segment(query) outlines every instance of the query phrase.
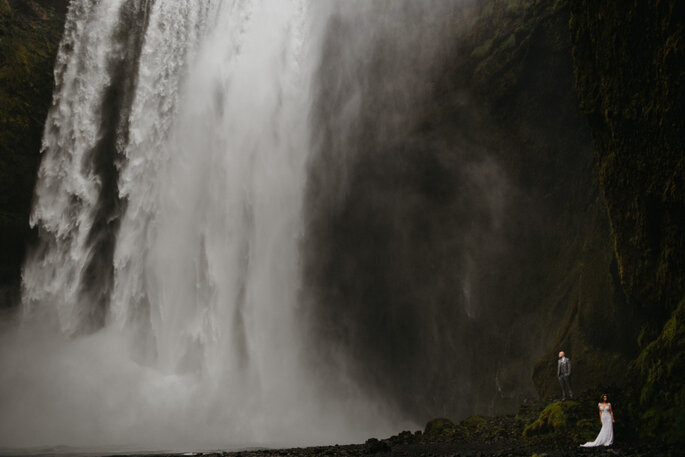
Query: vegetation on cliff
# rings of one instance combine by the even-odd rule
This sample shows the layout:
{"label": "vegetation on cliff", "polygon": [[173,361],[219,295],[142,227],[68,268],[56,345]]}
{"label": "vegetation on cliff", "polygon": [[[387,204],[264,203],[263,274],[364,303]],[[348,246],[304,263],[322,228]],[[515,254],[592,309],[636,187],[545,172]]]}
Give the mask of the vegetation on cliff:
{"label": "vegetation on cliff", "polygon": [[607,1],[586,0],[573,2],[570,25],[574,47],[574,64],[580,104],[587,116],[592,130],[599,167],[599,176],[607,206],[618,273],[633,320],[642,327],[635,337],[641,351],[633,363],[629,376],[634,393],[633,408],[642,421],[640,432],[646,436],[685,444],[685,392],[682,381],[685,352],[683,304],[685,288],[685,153],[683,142],[685,138],[685,45],[684,26],[685,4],[676,0],[625,1],[619,4]]}
{"label": "vegetation on cliff", "polygon": [[[408,83],[395,73],[410,79],[415,62],[408,56],[393,74],[378,72],[393,63],[385,46],[370,50],[368,64],[375,78],[363,78],[366,85],[359,89],[355,77],[368,69],[343,72],[324,60],[324,67],[337,70],[324,74],[321,92],[328,98],[314,115],[316,132],[322,132],[312,159],[306,204],[308,249],[303,260],[306,293],[337,327],[322,335],[353,354],[361,377],[375,381],[378,391],[396,398],[414,416],[439,413],[456,418],[475,413],[488,415],[514,410],[525,396],[557,394],[556,351],[564,348],[574,361],[574,387],[578,390],[625,381],[624,368],[636,351],[635,330],[620,284],[587,121],[579,108],[574,83],[567,1],[494,1],[460,19],[443,47],[426,43],[424,53],[434,53],[428,78]],[[330,108],[334,102],[356,96],[362,105],[352,128],[340,122],[340,111]],[[324,55],[336,60],[349,40],[334,35]],[[397,106],[409,106],[411,113],[385,114]],[[535,372],[533,387],[530,368],[540,361]],[[339,322],[352,324],[341,330]]]}
{"label": "vegetation on cliff", "polygon": [[573,359],[573,387],[578,392],[599,387],[625,386],[625,368],[637,351],[636,334],[639,329],[620,285],[604,198],[601,190],[587,121],[579,110],[573,77],[572,44],[568,33],[569,1],[492,1],[468,30],[463,45],[469,51],[455,61],[458,68],[452,73],[466,78],[482,111],[470,127],[477,132],[479,122],[491,127],[490,141],[493,149],[514,174],[517,187],[529,198],[523,235],[514,241],[518,248],[511,253],[510,280],[515,284],[508,295],[508,305],[520,311],[508,324],[510,331],[525,333],[535,348],[528,355],[534,357],[528,366],[535,364],[533,379],[539,396],[549,399],[560,395],[556,375],[556,353],[564,349]]}
{"label": "vegetation on cliff", "polygon": [[29,232],[28,219],[37,169],[44,121],[52,98],[53,78],[53,64],[63,28],[65,12],[67,1],[33,0],[0,0],[0,254],[0,308],[8,305],[14,300],[18,285],[21,264]]}
{"label": "vegetation on cliff", "polygon": [[[514,306],[522,312],[509,323],[515,331],[529,330],[531,338],[539,328],[546,329],[536,337],[547,353],[537,361],[533,375],[538,394],[547,400],[560,394],[556,376],[556,351],[563,350],[572,355],[574,366],[573,384],[576,392],[602,390],[619,395],[630,412],[626,417],[636,418],[638,414],[631,390],[639,387],[635,377],[626,374],[639,351],[639,346],[657,335],[644,325],[645,317],[640,311],[632,290],[624,288],[623,272],[616,246],[616,228],[609,224],[607,209],[611,204],[600,177],[603,172],[600,153],[588,161],[584,157],[587,119],[578,119],[576,90],[566,91],[566,71],[572,59],[568,28],[572,3],[565,1],[491,1],[468,30],[461,47],[471,51],[455,56],[455,70],[446,74],[468,79],[463,84],[474,91],[475,99],[482,109],[469,128],[476,132],[480,123],[492,127],[491,141],[503,160],[516,165],[517,185],[541,207],[542,220],[537,220],[536,245],[527,244],[521,239],[526,254],[512,256],[516,264],[517,297],[512,297],[508,306]],[[681,188],[674,183],[682,182],[681,165],[673,162],[673,176],[653,176],[641,185],[656,189],[662,185],[672,193]],[[672,263],[671,273],[677,270],[683,251],[680,240],[666,248],[670,261],[660,263],[659,271],[665,274],[667,263]],[[605,63],[616,72],[622,71],[625,79],[634,80],[632,64]],[[470,115],[473,107],[454,104],[449,108],[457,122],[470,122],[456,115],[462,111]],[[670,225],[663,243],[682,234],[682,227]],[[671,149],[678,152],[679,130],[668,132],[675,144]],[[679,291],[663,284],[662,289],[677,299]],[[665,39],[672,53],[678,40],[672,36]],[[617,26],[612,33],[621,36],[631,31]],[[605,47],[611,47],[611,36],[599,37]],[[535,317],[525,319],[526,308],[535,310]],[[602,94],[602,87],[593,86],[590,93]],[[672,68],[665,78],[679,79]],[[682,206],[682,202],[670,202],[671,210]],[[655,104],[650,95],[645,95],[643,102]],[[556,160],[566,167],[562,172],[555,165]],[[659,162],[659,153],[655,151],[651,160]],[[677,219],[677,210],[665,218]],[[663,283],[672,284],[678,273]],[[651,221],[652,216],[645,213],[642,220]],[[624,189],[629,198],[641,199]],[[664,27],[674,27],[672,20],[664,23]],[[674,120],[658,125],[675,126]],[[648,72],[650,65],[641,65]]]}
{"label": "vegetation on cliff", "polygon": [[[521,65],[516,55],[514,43],[524,41],[506,36],[507,22],[516,24],[515,31],[530,30],[529,23],[561,30],[554,17],[567,17],[573,46],[575,84],[581,107],[592,132],[596,162],[584,177],[591,181],[561,183],[567,196],[584,195],[577,189],[594,188],[599,192],[589,191],[584,215],[567,210],[559,229],[559,247],[571,263],[562,263],[564,271],[557,274],[552,262],[543,267],[560,288],[572,283],[556,308],[542,305],[541,309],[557,309],[564,317],[552,325],[556,333],[548,354],[536,363],[534,378],[539,395],[547,399],[559,392],[554,376],[556,352],[562,348],[573,355],[575,392],[586,390],[612,392],[622,411],[622,427],[644,437],[683,443],[685,426],[685,390],[682,382],[685,351],[683,301],[685,270],[685,154],[683,149],[685,109],[684,88],[685,65],[683,29],[685,5],[676,1],[625,2],[618,6],[611,2],[590,0],[578,2],[492,2],[492,21],[498,25],[496,34],[475,33],[476,45],[471,57],[496,60],[491,66],[509,68]],[[497,106],[503,88],[526,94],[510,82],[516,81],[515,72],[480,71],[481,86],[494,89],[486,95]],[[574,239],[573,220],[584,234]],[[606,231],[605,213],[610,220]],[[503,81],[493,85],[492,78]],[[560,125],[574,125],[567,120]]]}
{"label": "vegetation on cliff", "polygon": [[[518,275],[523,300],[513,304],[523,310],[533,302],[537,315],[529,320],[520,315],[511,322],[513,329],[545,327],[553,332],[539,339],[548,353],[537,361],[533,376],[540,397],[553,399],[559,389],[555,376],[556,351],[567,350],[574,362],[573,384],[577,392],[609,392],[622,414],[618,428],[626,434],[683,444],[685,425],[684,353],[683,288],[685,252],[683,123],[685,118],[682,81],[684,76],[683,33],[684,4],[676,2],[627,2],[616,8],[612,2],[492,1],[470,27],[463,46],[472,52],[454,59],[457,78],[465,78],[483,109],[475,122],[494,123],[493,140],[506,159],[529,166],[519,168],[521,189],[558,209],[546,213],[552,222],[541,230],[540,247],[526,246],[533,268],[520,261]],[[577,123],[563,87],[564,59],[570,49],[563,27],[569,25],[572,39],[575,87],[594,140],[595,161],[584,162],[577,157],[583,148],[584,122]],[[526,435],[557,433],[560,428],[580,439],[589,433],[590,417],[572,415],[554,402],[526,430]],[[554,152],[545,155],[536,135],[511,148],[533,128],[543,128],[564,140],[546,142]],[[566,174],[553,173],[552,159],[562,160],[569,168]],[[524,286],[537,272],[546,272],[535,287]],[[548,183],[535,175],[554,176],[561,191]],[[460,104],[449,108],[459,123]],[[573,142],[567,156],[563,145]]]}
{"label": "vegetation on cliff", "polygon": [[640,391],[639,404],[642,418],[646,426],[642,433],[649,437],[656,436],[670,442],[685,443],[685,298],[673,313],[664,326],[661,334],[653,341],[648,343],[635,362],[635,366],[645,381]]}

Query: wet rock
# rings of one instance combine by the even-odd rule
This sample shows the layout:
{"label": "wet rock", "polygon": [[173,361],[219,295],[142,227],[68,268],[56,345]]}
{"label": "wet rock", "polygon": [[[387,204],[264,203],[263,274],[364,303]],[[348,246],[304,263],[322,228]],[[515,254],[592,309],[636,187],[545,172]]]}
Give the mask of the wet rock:
{"label": "wet rock", "polygon": [[427,441],[442,440],[454,436],[456,429],[454,422],[445,418],[439,418],[431,420],[427,423],[423,435],[423,439]]}
{"label": "wet rock", "polygon": [[373,454],[385,452],[391,452],[391,447],[385,441],[381,441],[375,438],[369,438],[365,443],[364,448],[367,454]]}

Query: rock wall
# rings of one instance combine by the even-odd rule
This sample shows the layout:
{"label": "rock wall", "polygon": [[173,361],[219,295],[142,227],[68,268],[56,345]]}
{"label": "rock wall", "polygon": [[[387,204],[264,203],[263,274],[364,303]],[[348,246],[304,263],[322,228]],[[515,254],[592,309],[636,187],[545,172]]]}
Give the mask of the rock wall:
{"label": "rock wall", "polygon": [[511,260],[510,271],[517,276],[507,306],[530,310],[530,317],[518,316],[511,321],[519,333],[539,334],[529,354],[535,356],[533,379],[538,395],[544,398],[559,398],[560,391],[556,376],[557,353],[563,349],[572,359],[574,368],[573,387],[579,392],[602,385],[623,384],[623,368],[636,353],[636,326],[620,285],[603,195],[600,189],[596,161],[587,122],[579,110],[573,73],[572,46],[567,27],[570,16],[569,2],[518,1],[493,1],[484,9],[481,20],[475,24],[466,43],[472,50],[464,69],[473,68],[469,84],[486,114],[475,121],[491,127],[496,151],[516,172],[518,185],[530,198],[531,204],[523,223],[530,238],[527,243],[517,240],[518,249]]}
{"label": "rock wall", "polygon": [[642,423],[640,430],[644,434],[682,443],[685,439],[685,362],[684,294],[685,290],[685,156],[683,147],[685,110],[685,71],[684,30],[685,4],[676,0],[664,1],[657,0],[616,2],[589,0],[570,2],[572,13],[570,21],[577,89],[582,109],[588,117],[594,140],[600,180],[607,207],[619,277],[633,320],[641,329],[635,337],[640,346],[640,356],[631,364],[635,391],[634,408]]}
{"label": "rock wall", "polygon": [[[580,111],[574,85],[572,47],[568,30],[570,11],[567,1],[493,1],[464,16],[449,19],[455,30],[438,45],[428,41],[423,51],[433,53],[427,78],[415,82],[410,76],[426,70],[407,56],[397,68],[388,48],[373,49],[365,66],[336,68],[336,56],[344,55],[345,29],[333,30],[322,79],[320,112],[314,118],[317,148],[311,164],[308,200],[306,204],[308,249],[304,262],[307,295],[313,298],[316,317],[323,322],[320,339],[355,356],[349,364],[382,395],[390,396],[414,416],[441,414],[457,418],[475,412],[481,414],[512,413],[525,396],[557,397],[556,352],[563,348],[575,361],[574,387],[579,391],[623,381],[626,364],[636,355],[635,329],[619,280],[604,199],[601,193],[589,125]],[[334,103],[351,98],[357,77],[364,82],[359,99],[362,106],[353,124],[343,124]],[[396,106],[412,108],[388,115]]]}
{"label": "rock wall", "polygon": [[16,302],[19,286],[20,270],[27,241],[30,236],[28,220],[39,159],[43,125],[52,98],[53,78],[53,64],[62,32],[68,0],[0,0],[0,254],[0,309],[5,309]]}

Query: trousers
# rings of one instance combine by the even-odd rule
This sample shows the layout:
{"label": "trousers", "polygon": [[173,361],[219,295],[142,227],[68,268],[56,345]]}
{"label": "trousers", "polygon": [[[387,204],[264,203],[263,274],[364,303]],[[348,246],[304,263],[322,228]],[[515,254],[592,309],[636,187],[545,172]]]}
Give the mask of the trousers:
{"label": "trousers", "polygon": [[562,396],[564,399],[567,398],[572,398],[573,394],[571,388],[569,378],[569,376],[567,376],[561,375],[563,376],[559,376],[559,381],[561,388],[562,392]]}

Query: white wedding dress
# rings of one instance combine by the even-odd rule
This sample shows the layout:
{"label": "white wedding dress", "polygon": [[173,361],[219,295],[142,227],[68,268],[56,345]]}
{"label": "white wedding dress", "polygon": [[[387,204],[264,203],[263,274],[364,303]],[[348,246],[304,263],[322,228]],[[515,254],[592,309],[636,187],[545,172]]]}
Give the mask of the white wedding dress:
{"label": "white wedding dress", "polygon": [[612,416],[610,410],[610,406],[600,406],[602,427],[596,439],[592,442],[588,442],[580,446],[582,447],[609,446],[613,444],[613,429]]}

